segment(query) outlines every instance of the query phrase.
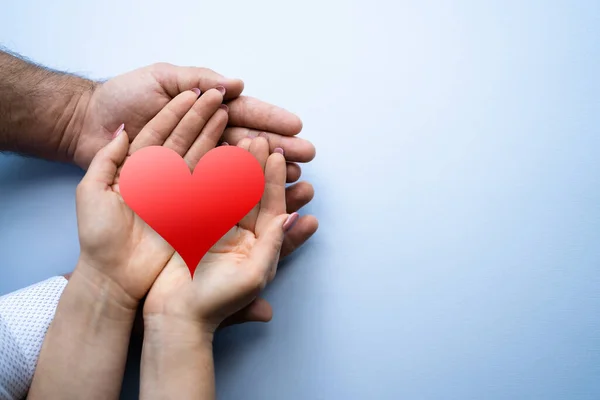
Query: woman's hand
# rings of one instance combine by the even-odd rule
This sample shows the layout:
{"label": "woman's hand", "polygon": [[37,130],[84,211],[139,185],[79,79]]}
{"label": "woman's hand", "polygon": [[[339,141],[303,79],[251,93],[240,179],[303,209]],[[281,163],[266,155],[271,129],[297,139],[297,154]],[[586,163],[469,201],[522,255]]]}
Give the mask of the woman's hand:
{"label": "woman's hand", "polygon": [[259,313],[262,307],[264,319],[270,319],[270,308],[266,302],[254,303],[259,293],[275,275],[285,233],[298,218],[298,213],[286,214],[285,187],[286,161],[279,148],[270,157],[267,140],[260,138],[245,139],[240,142],[240,147],[245,147],[257,158],[263,167],[265,176],[265,189],[260,203],[208,251],[198,265],[192,278],[185,263],[176,252],[154,283],[146,299],[143,312],[145,328],[144,346],[142,357],[141,396],[147,398],[166,396],[181,398],[214,398],[214,371],[212,355],[212,341],[215,330],[227,318],[242,311]]}
{"label": "woman's hand", "polygon": [[[209,89],[219,87],[229,108],[227,126],[220,138],[234,146],[249,136],[263,135],[268,139],[270,150],[283,147],[287,162],[287,182],[296,182],[302,173],[298,164],[311,161],[315,156],[315,147],[308,141],[297,136],[302,128],[302,122],[297,116],[283,109],[251,97],[241,95],[245,85],[241,80],[227,78],[207,68],[184,67],[163,63],[158,63],[120,75],[94,87],[90,94],[82,97],[71,120],[70,129],[63,142],[70,143],[69,154],[76,164],[86,168],[97,151],[110,141],[111,134],[121,123],[125,123],[129,137],[133,139],[132,148],[137,150],[138,136],[148,133],[146,127],[153,117],[170,102],[196,88],[208,93]],[[303,216],[286,237],[282,250],[282,257],[291,253],[309,239],[318,230],[318,220],[312,216]],[[287,213],[295,212],[312,200],[314,193],[312,185],[307,182],[299,182],[286,190]],[[164,144],[157,140],[156,145]]]}
{"label": "woman's hand", "polygon": [[119,191],[119,173],[128,156],[140,148],[152,145],[162,145],[177,151],[192,169],[202,156],[216,145],[227,123],[227,110],[220,105],[224,97],[214,88],[198,98],[199,91],[187,91],[176,97],[148,123],[130,145],[128,138],[122,127],[116,133],[116,138],[98,153],[77,190],[77,212],[81,250],[79,263],[74,273],[82,275],[95,284],[105,286],[109,293],[124,307],[135,309],[173,253],[172,247],[134,213],[124,202]]}
{"label": "woman's hand", "polygon": [[269,156],[268,142],[263,138],[244,139],[239,146],[246,147],[259,160],[265,172],[265,191],[259,204],[209,250],[197,267],[193,279],[181,257],[175,253],[151,288],[144,305],[144,318],[151,318],[155,315],[166,315],[193,320],[206,325],[211,333],[227,318],[250,304],[269,281],[274,278],[284,237],[284,229],[289,229],[299,216],[295,213],[290,215],[286,214],[285,193],[286,162],[282,153],[276,151]]}

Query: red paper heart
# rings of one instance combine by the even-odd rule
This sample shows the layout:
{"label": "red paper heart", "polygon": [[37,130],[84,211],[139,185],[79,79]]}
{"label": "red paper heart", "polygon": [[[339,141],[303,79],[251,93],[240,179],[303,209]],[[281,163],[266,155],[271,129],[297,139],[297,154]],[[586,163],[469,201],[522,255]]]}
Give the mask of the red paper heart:
{"label": "red paper heart", "polygon": [[192,174],[184,160],[172,150],[159,146],[150,146],[135,152],[126,162],[121,171],[119,183],[121,194],[127,205],[170,244],[181,255],[192,275],[201,259],[212,246],[250,211],[261,199],[264,189],[264,174],[258,161],[246,150],[233,146],[220,146],[210,151],[200,160]]}

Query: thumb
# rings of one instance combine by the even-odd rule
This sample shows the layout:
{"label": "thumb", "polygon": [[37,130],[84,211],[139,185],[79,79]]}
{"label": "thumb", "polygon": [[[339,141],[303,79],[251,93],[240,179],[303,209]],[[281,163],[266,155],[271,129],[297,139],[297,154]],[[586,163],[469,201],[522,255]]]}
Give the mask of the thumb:
{"label": "thumb", "polygon": [[127,156],[129,145],[129,139],[127,134],[124,129],[124,125],[121,125],[114,135],[112,140],[96,154],[83,180],[89,184],[95,186],[100,185],[104,186],[113,184],[118,169]]}
{"label": "thumb", "polygon": [[273,274],[276,268],[284,238],[285,230],[290,223],[287,221],[295,220],[298,216],[297,212],[292,214],[283,214],[276,217],[271,220],[266,228],[259,237],[251,252],[250,259],[254,267],[259,269],[258,273],[265,278],[264,286],[270,274]]}

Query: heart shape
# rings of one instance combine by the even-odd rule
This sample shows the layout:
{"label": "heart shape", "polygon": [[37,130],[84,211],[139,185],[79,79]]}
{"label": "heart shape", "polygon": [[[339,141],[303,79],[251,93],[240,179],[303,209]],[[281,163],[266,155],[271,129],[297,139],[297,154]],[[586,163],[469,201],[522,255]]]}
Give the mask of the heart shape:
{"label": "heart shape", "polygon": [[192,173],[182,157],[172,150],[161,146],[150,146],[135,152],[125,163],[120,174],[119,185],[121,195],[128,206],[144,221],[169,243],[182,257],[189,269],[192,276],[199,262],[209,249],[247,214],[261,199],[264,189],[265,181],[263,171],[258,161],[246,150],[233,146],[221,146],[213,149],[203,156]]}

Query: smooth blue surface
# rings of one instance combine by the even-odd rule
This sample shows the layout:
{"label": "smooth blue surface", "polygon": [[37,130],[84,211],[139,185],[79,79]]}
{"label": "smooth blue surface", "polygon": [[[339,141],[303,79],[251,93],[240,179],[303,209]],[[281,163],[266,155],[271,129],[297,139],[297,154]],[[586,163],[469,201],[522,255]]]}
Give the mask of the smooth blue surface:
{"label": "smooth blue surface", "polygon": [[[4,5],[0,14],[0,42],[47,65],[104,78],[155,61],[205,66],[246,80],[247,93],[296,111],[306,123],[302,135],[317,145],[317,158],[304,168],[303,178],[315,183],[316,198],[306,211],[318,215],[322,227],[310,243],[287,262],[266,295],[276,310],[271,324],[238,327],[221,332],[215,345],[219,399],[545,399],[600,399],[600,3],[596,1],[307,1],[292,3],[273,0],[221,2],[181,1],[153,2],[45,2],[29,0]],[[0,248],[4,265],[0,287],[2,293],[73,268],[78,254],[73,190],[81,174],[74,168],[3,156],[0,160]],[[135,397],[136,370],[133,356],[123,392]]]}

